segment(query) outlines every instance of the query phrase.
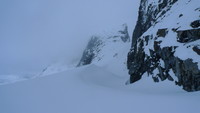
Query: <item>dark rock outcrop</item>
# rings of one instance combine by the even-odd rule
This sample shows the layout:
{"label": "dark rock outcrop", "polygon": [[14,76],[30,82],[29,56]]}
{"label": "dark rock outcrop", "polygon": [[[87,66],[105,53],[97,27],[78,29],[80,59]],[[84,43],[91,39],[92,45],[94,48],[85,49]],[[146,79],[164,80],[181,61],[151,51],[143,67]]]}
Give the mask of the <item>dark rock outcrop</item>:
{"label": "dark rock outcrop", "polygon": [[199,29],[195,29],[185,30],[177,31],[177,41],[182,43],[191,42],[197,40],[199,40],[200,38],[200,27]]}
{"label": "dark rock outcrop", "polygon": [[191,25],[193,28],[197,28],[200,27],[200,20],[196,20],[192,22]]}
{"label": "dark rock outcrop", "polygon": [[[156,82],[167,80],[173,81],[175,80],[176,85],[182,86],[184,90],[189,91],[196,91],[200,90],[200,63],[198,57],[200,60],[200,51],[199,47],[200,35],[199,20],[190,21],[189,25],[187,29],[179,30],[182,27],[174,25],[174,28],[161,28],[156,24],[169,24],[162,21],[166,16],[170,16],[171,12],[171,9],[175,3],[179,2],[179,0],[156,0],[150,4],[147,0],[141,0],[139,11],[138,20],[133,33],[132,42],[132,47],[128,55],[127,66],[129,70],[130,78],[130,82],[133,83],[141,79],[145,72],[146,73],[153,78],[152,79]],[[184,17],[181,11],[177,16],[178,17],[184,18]],[[182,54],[182,52],[187,52],[187,51],[194,52],[190,54]],[[150,28],[151,32],[147,32]],[[179,23],[178,19],[176,23]],[[173,79],[177,77],[177,80]],[[183,7],[182,5],[178,7]]]}
{"label": "dark rock outcrop", "polygon": [[168,33],[167,28],[163,29],[159,29],[157,32],[157,36],[160,37],[165,37],[167,34]]}
{"label": "dark rock outcrop", "polygon": [[[130,40],[130,37],[128,31],[128,26],[125,24],[123,24],[123,28],[124,27],[122,30],[118,31],[120,35],[121,40],[126,43],[127,42],[131,41]],[[118,37],[117,35],[116,37]]]}
{"label": "dark rock outcrop", "polygon": [[194,46],[193,49],[199,56],[200,54],[200,46]]}
{"label": "dark rock outcrop", "polygon": [[103,42],[102,41],[99,37],[94,36],[93,35],[88,43],[87,47],[86,48],[83,53],[81,60],[77,66],[87,65],[90,64],[95,57],[95,55],[97,55],[100,50],[101,47],[99,46],[102,46]]}

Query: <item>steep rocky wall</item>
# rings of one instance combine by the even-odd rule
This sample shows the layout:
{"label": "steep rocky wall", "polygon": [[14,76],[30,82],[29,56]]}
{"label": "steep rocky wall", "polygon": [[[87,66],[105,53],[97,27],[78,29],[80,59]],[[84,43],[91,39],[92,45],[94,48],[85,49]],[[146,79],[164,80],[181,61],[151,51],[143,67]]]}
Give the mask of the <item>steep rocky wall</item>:
{"label": "steep rocky wall", "polygon": [[135,44],[138,38],[145,32],[153,25],[157,23],[156,20],[160,17],[161,17],[168,11],[169,11],[172,5],[178,1],[176,0],[141,0],[140,6],[139,9],[139,13],[138,11],[139,15],[138,18],[133,34],[132,42],[132,46],[135,46]]}
{"label": "steep rocky wall", "polygon": [[128,66],[130,77],[130,82],[133,83],[141,79],[145,72],[149,74],[155,82],[163,81],[167,79],[171,81],[177,80],[175,81],[176,85],[182,86],[184,90],[189,91],[195,91],[200,90],[200,41],[200,6],[198,5],[199,1],[197,0],[141,0],[138,19],[135,29],[133,33],[132,42],[132,46],[131,50],[128,55],[127,68]]}

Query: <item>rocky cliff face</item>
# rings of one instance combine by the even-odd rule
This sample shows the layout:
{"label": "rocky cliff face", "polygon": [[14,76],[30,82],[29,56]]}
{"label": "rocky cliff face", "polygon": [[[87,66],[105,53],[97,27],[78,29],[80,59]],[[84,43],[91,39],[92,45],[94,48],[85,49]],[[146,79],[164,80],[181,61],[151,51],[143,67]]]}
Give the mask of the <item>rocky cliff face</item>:
{"label": "rocky cliff face", "polygon": [[131,50],[128,55],[127,66],[129,70],[130,78],[130,82],[133,83],[139,80],[147,73],[156,82],[167,80],[174,81],[177,85],[182,86],[184,90],[189,91],[195,91],[200,90],[200,27],[200,11],[199,0],[141,0],[138,19],[135,29],[133,33],[132,42],[132,46]]}

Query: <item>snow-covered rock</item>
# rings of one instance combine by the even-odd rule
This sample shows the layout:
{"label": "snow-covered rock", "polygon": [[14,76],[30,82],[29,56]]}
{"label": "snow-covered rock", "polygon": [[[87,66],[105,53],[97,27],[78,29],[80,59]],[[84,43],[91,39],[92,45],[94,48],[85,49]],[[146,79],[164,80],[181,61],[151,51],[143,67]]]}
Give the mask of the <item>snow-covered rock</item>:
{"label": "snow-covered rock", "polygon": [[89,41],[88,42],[87,46],[84,51],[80,60],[78,59],[74,59],[74,60],[69,62],[69,61],[64,58],[60,60],[54,62],[50,65],[43,69],[39,76],[44,76],[61,72],[86,65],[92,64],[96,65],[100,67],[104,67],[111,72],[119,76],[122,76],[127,75],[128,77],[128,71],[126,67],[127,55],[131,45],[130,41],[130,37],[128,33],[128,25],[124,24],[118,28],[116,28],[105,33],[101,33],[98,35],[93,35]]}
{"label": "snow-covered rock", "polygon": [[131,50],[128,55],[128,59],[127,64],[129,70],[130,78],[130,82],[132,83],[141,79],[144,73],[148,72],[147,73],[152,76],[154,82],[163,81],[167,79],[173,81],[176,79],[178,79],[174,82],[178,85],[183,86],[183,89],[187,91],[195,91],[200,90],[200,41],[200,11],[199,0],[141,0],[138,19],[133,35],[132,40],[132,46]]}
{"label": "snow-covered rock", "polygon": [[85,50],[84,51],[81,59],[77,66],[79,67],[84,65],[93,64],[103,67],[105,67],[110,71],[120,76],[124,76],[123,75],[128,73],[128,71],[126,68],[127,54],[131,45],[130,41],[130,37],[128,33],[128,26],[125,24],[124,23],[118,32],[114,31],[108,34],[102,34],[99,36],[92,36],[88,43],[88,44]]}

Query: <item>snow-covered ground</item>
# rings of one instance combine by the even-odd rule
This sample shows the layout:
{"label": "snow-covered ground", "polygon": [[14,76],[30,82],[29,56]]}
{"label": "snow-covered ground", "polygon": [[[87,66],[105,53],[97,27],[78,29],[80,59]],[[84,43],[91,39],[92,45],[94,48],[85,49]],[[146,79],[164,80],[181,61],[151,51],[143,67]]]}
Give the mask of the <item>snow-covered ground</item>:
{"label": "snow-covered ground", "polygon": [[[94,61],[91,65],[75,68],[75,65],[78,60],[71,61],[73,57],[78,56],[74,52],[79,52],[84,46],[83,42],[86,42],[90,35],[97,34],[105,29],[111,29],[125,22],[129,27],[129,33],[132,33],[137,16],[136,6],[138,9],[139,0],[134,1],[130,0],[125,1],[121,0],[91,1],[63,1],[63,0],[47,2],[47,0],[36,0],[29,3],[24,0],[10,3],[6,1],[1,1],[0,8],[5,10],[0,10],[1,15],[0,40],[0,113],[199,113],[200,97],[200,92],[189,93],[184,91],[172,82],[166,81],[158,83],[154,83],[151,77],[144,76],[140,81],[130,85],[124,85],[129,78],[128,71],[126,68],[126,59],[130,46],[130,42],[125,45],[118,43],[115,46],[107,42],[106,48],[101,51],[104,59],[100,62]],[[45,73],[40,72],[52,59],[52,57],[62,57],[70,59],[70,61],[63,62],[49,66]],[[80,48],[76,46],[80,44]]]}
{"label": "snow-covered ground", "polygon": [[86,66],[67,70],[63,72],[47,76],[14,83],[15,84],[1,85],[0,88],[0,113],[199,113],[200,97],[200,92],[188,93],[184,91],[179,87],[175,86],[173,82],[166,81],[159,83],[153,83],[151,78],[147,77],[136,83],[131,85],[125,85],[125,81],[128,79],[129,75],[120,76],[120,77],[108,71],[106,68],[97,66],[93,64]]}

